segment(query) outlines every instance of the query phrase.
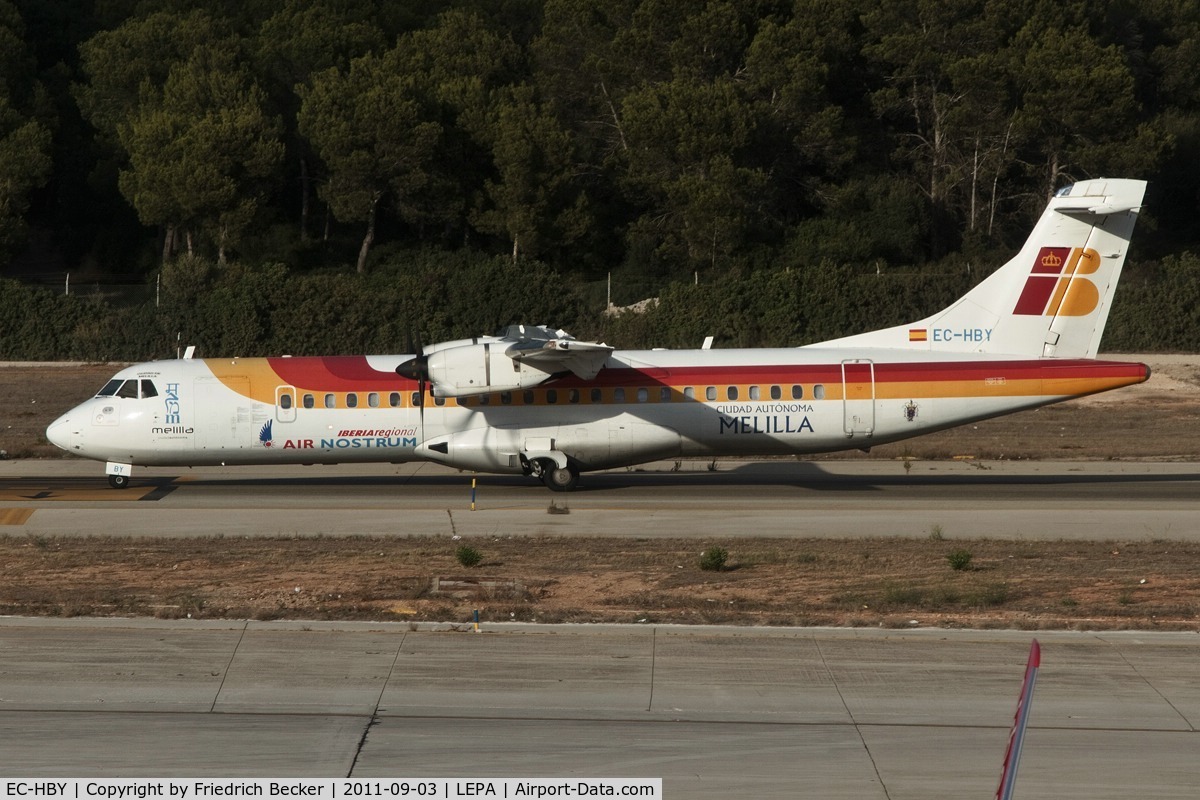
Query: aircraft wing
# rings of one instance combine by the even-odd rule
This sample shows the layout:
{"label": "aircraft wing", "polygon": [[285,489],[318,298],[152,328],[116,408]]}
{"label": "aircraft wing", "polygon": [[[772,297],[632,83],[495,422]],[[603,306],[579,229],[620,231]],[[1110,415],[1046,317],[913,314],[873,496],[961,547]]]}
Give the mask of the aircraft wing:
{"label": "aircraft wing", "polygon": [[526,363],[550,374],[567,370],[584,380],[596,377],[614,348],[603,343],[584,342],[569,338],[556,338],[548,340],[526,339],[514,343],[505,350],[505,355],[515,361]]}

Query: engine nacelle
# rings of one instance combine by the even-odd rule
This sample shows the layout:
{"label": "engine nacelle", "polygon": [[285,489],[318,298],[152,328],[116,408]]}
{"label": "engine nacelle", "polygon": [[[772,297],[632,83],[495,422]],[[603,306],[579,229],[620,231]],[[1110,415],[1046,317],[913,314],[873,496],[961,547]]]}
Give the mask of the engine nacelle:
{"label": "engine nacelle", "polygon": [[450,347],[430,353],[427,360],[428,375],[434,395],[444,397],[456,397],[532,388],[550,379],[552,374],[524,361],[511,358],[505,353],[506,342],[482,342]]}
{"label": "engine nacelle", "polygon": [[554,449],[554,439],[543,437],[524,438],[519,429],[483,427],[434,438],[424,442],[416,448],[416,455],[448,466],[486,472],[517,474],[529,472],[529,461],[535,458],[548,458],[560,467],[567,467],[567,455]]}
{"label": "engine nacelle", "polygon": [[627,413],[598,422],[534,428],[506,427],[481,427],[431,438],[416,448],[416,455],[451,467],[494,473],[528,473],[530,462],[549,460],[562,469],[572,463],[585,470],[603,469],[638,463],[659,458],[675,458],[680,454],[682,441],[679,433],[672,428],[644,423]]}

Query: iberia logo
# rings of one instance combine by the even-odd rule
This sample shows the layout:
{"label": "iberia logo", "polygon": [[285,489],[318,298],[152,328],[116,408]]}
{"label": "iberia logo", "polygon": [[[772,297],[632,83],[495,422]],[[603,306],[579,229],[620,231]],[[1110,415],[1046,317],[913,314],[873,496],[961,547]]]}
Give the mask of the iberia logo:
{"label": "iberia logo", "polygon": [[1039,251],[1013,313],[1017,315],[1082,316],[1089,314],[1098,307],[1100,299],[1099,289],[1094,281],[1082,276],[1094,274],[1099,268],[1101,261],[1099,254],[1091,248],[1043,247]]}
{"label": "iberia logo", "polygon": [[261,427],[259,434],[259,441],[262,446],[269,448],[273,446],[273,420],[269,420]]}

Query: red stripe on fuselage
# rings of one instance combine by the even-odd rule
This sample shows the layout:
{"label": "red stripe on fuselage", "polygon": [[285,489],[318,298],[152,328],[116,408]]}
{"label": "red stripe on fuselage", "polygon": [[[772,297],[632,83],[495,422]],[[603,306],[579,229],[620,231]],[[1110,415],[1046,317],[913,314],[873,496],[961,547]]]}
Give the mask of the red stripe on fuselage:
{"label": "red stripe on fuselage", "polygon": [[[1140,363],[1081,360],[1026,360],[1010,361],[873,363],[876,383],[901,382],[934,382],[989,379],[1001,377],[1011,380],[1093,378],[1128,378],[1145,380],[1149,369]],[[605,368],[591,381],[568,376],[552,385],[566,387],[601,386],[627,386],[649,383],[677,386],[706,384],[723,385],[810,383],[840,383],[842,379],[842,364],[805,365],[725,366],[697,366],[658,368]],[[852,362],[851,366],[867,367],[867,362]]]}
{"label": "red stripe on fuselage", "polygon": [[416,383],[392,372],[376,370],[371,366],[365,356],[335,356],[327,357],[268,358],[269,364],[284,383],[295,386],[330,391],[369,391],[406,390],[415,388]]}
{"label": "red stripe on fuselage", "polygon": [[[1149,370],[1140,363],[1079,360],[1041,360],[874,363],[875,383],[967,381],[1000,378],[1010,380],[1068,380],[1078,378],[1125,378],[1144,381]],[[726,385],[814,383],[841,383],[842,364],[830,364],[792,364],[635,367],[605,367],[594,379],[586,380],[570,375],[542,386],[564,387],[624,387],[640,385]],[[271,358],[267,361],[283,383],[315,390],[348,392],[361,391],[414,390],[416,383],[391,372],[374,369],[363,355],[362,356]],[[868,362],[862,361],[850,364],[864,369]]]}

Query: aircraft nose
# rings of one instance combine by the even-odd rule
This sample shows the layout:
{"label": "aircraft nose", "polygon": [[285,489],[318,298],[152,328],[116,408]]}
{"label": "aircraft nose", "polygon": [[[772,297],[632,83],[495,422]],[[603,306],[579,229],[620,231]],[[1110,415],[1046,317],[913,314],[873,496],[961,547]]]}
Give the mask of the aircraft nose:
{"label": "aircraft nose", "polygon": [[49,442],[60,448],[69,452],[80,449],[81,428],[77,421],[83,417],[76,408],[75,410],[62,415],[48,426],[46,430],[46,436]]}

